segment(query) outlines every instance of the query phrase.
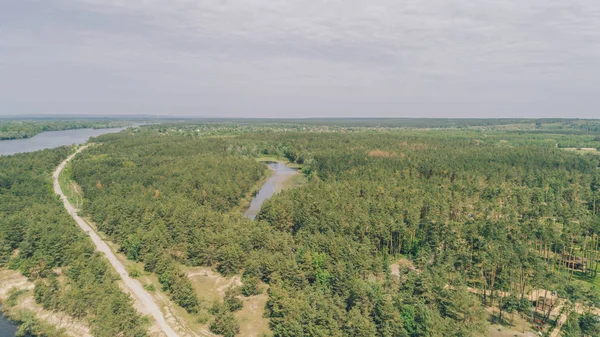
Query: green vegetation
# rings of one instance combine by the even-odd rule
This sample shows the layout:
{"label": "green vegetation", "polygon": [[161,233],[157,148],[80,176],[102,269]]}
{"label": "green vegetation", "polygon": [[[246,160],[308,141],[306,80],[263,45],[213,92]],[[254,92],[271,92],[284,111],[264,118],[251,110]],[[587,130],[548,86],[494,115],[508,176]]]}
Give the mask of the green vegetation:
{"label": "green vegetation", "polygon": [[210,325],[210,329],[213,333],[221,335],[225,337],[233,337],[237,335],[240,330],[239,325],[231,312],[229,312],[225,306],[220,306],[222,307],[217,308],[212,312],[215,318]]}
{"label": "green vegetation", "polygon": [[[155,273],[168,296],[216,333],[233,337],[241,331],[236,315],[248,297],[268,293],[264,316],[269,318],[272,336],[487,336],[489,320],[509,325],[517,317],[546,331],[552,326],[557,307],[574,307],[587,314],[572,314],[563,332],[572,335],[595,335],[595,309],[600,306],[597,272],[600,259],[600,156],[589,151],[568,151],[579,148],[600,148],[599,121],[565,120],[381,120],[217,121],[153,125],[128,133],[104,135],[93,140],[98,143],[76,157],[67,173],[80,187],[84,211],[130,260],[143,263],[144,271]],[[9,263],[29,275],[40,273],[39,302],[50,308],[56,303],[43,296],[62,284],[55,267],[64,266],[62,274],[69,278],[78,255],[92,253],[74,248],[54,252],[51,248],[77,245],[30,245],[20,243],[63,236],[20,233],[16,225],[3,240],[21,237],[18,244],[7,245],[6,254],[19,250],[19,256]],[[303,181],[266,201],[254,222],[242,216],[240,211],[247,197],[268,174],[262,159],[283,159],[301,167]],[[212,305],[198,297],[185,273],[186,266],[210,266],[224,275],[241,275],[242,286],[226,290],[223,300]],[[23,219],[53,219],[30,204]],[[15,180],[0,169],[0,185]],[[98,270],[96,266],[80,265],[80,274]]]}
{"label": "green vegetation", "polygon": [[130,122],[111,120],[32,120],[0,120],[0,140],[18,139],[29,138],[46,131],[57,131],[77,129],[90,128],[96,129],[105,128],[125,127],[131,125]]}
{"label": "green vegetation", "polygon": [[8,293],[8,297],[6,301],[6,305],[10,307],[14,307],[17,303],[18,298],[25,292],[24,290],[20,290],[16,288],[12,288]]}
{"label": "green vegetation", "polygon": [[11,313],[11,320],[18,324],[18,329],[15,335],[17,337],[64,337],[68,336],[65,332],[51,325],[41,323],[35,316],[33,312],[25,310],[18,310]]}
{"label": "green vegetation", "polygon": [[2,313],[11,319],[10,320],[18,325],[18,329],[16,333],[16,337],[62,337],[67,336],[62,329],[57,329],[56,327],[40,322],[32,311],[16,308],[14,307],[18,304],[19,300],[27,291],[13,288],[8,291],[8,297],[3,304],[5,305],[2,309]]}
{"label": "green vegetation", "polygon": [[246,297],[257,295],[262,293],[262,292],[259,286],[258,279],[256,278],[246,278],[243,280],[243,284],[240,290],[242,295]]}
{"label": "green vegetation", "polygon": [[240,330],[239,325],[236,321],[233,313],[242,309],[243,303],[238,297],[240,294],[239,288],[229,288],[227,289],[224,302],[215,302],[209,312],[214,315],[214,318],[210,325],[210,330],[214,333],[222,335],[226,337],[232,337],[238,334]]}
{"label": "green vegetation", "polygon": [[[590,261],[585,272],[590,279],[596,275],[599,231],[598,208],[600,201],[598,157],[564,151],[560,147],[597,145],[596,137],[572,128],[563,133],[519,132],[491,129],[418,131],[360,129],[337,132],[335,128],[292,131],[286,126],[223,124],[149,126],[134,134],[107,135],[97,139],[102,145],[85,152],[73,162],[73,177],[81,186],[86,198],[85,209],[102,230],[121,246],[127,257],[144,262],[148,271],[157,271],[162,283],[164,271],[153,269],[159,258],[171,269],[167,276],[179,275],[176,264],[212,266],[226,276],[242,272],[247,283],[241,290],[245,296],[256,294],[256,282],[261,279],[270,286],[266,311],[274,336],[331,335],[399,336],[444,335],[478,336],[487,332],[485,306],[496,307],[496,312],[523,315],[547,322],[550,308],[538,308],[529,300],[533,289],[546,289],[535,297],[555,292],[573,300],[574,269],[565,265],[564,259],[580,254]],[[240,201],[264,175],[264,168],[254,158],[284,158],[301,165],[310,182],[266,201],[255,222],[243,218],[235,211]],[[230,306],[225,304],[212,310],[217,314],[210,327],[221,333],[234,333],[229,321]],[[390,264],[399,256],[410,256],[416,269],[401,269],[398,276],[390,276]],[[192,293],[175,293],[179,286],[167,288],[176,302],[185,307],[197,307]],[[500,292],[514,296],[505,300]],[[473,294],[467,287],[482,290]],[[180,286],[187,288],[184,276]]]}
{"label": "green vegetation", "polygon": [[580,314],[574,313],[569,316],[567,321],[561,331],[563,337],[589,337],[600,336],[600,320],[597,318],[599,317],[589,313]]}
{"label": "green vegetation", "polygon": [[[136,313],[132,306],[131,299],[121,291],[116,282],[118,278],[101,255],[95,252],[92,244],[73,222],[52,190],[51,183],[51,173],[68,154],[74,150],[68,146],[54,150],[47,150],[5,157],[0,155],[0,265],[16,269],[35,282],[34,296],[36,301],[48,310],[64,312],[73,317],[89,321],[94,336],[145,336],[147,322]],[[32,329],[39,331],[39,323],[28,314],[23,316],[21,329],[25,335]]]}
{"label": "green vegetation", "polygon": [[[194,265],[209,264],[218,260],[228,262],[219,264],[219,270],[225,273],[236,273],[241,266],[241,262],[236,262],[234,256],[243,254],[241,247],[228,246],[221,249],[218,242],[224,240],[227,233],[220,231],[221,222],[225,221],[224,213],[236,206],[258,180],[267,174],[265,167],[251,159],[237,158],[221,155],[216,156],[198,150],[207,147],[212,148],[212,154],[225,151],[221,143],[210,140],[194,140],[187,138],[175,138],[167,140],[163,136],[125,138],[121,135],[104,138],[120,140],[125,142],[107,143],[84,152],[72,163],[73,178],[81,185],[85,196],[84,211],[88,212],[97,224],[99,229],[120,245],[122,250],[129,259],[143,261],[145,270],[156,273],[165,291],[169,292],[175,302],[190,312],[197,312],[199,303],[187,278],[174,261],[187,261]],[[193,222],[206,223],[213,228],[211,231],[188,227]],[[214,253],[204,254],[204,246],[215,245]],[[134,157],[130,156],[133,150],[138,154]],[[124,197],[132,197],[125,203]],[[104,151],[112,151],[108,156]],[[148,170],[144,174],[138,170]]]}

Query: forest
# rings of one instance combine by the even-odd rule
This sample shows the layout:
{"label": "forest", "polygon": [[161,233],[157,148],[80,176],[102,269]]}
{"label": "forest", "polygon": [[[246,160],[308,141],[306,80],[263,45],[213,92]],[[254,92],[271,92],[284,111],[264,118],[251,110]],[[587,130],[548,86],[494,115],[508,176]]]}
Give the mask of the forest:
{"label": "forest", "polygon": [[[269,298],[264,312],[274,336],[488,336],[488,321],[512,322],[516,315],[546,334],[558,324],[551,313],[561,305],[574,304],[568,327],[577,326],[579,335],[594,336],[600,329],[594,314],[600,300],[597,287],[600,229],[600,156],[596,154],[600,139],[591,131],[582,131],[580,124],[550,133],[544,126],[530,132],[500,129],[450,130],[379,130],[350,127],[290,129],[289,125],[251,125],[223,123],[152,125],[134,131],[102,136],[94,140],[98,144],[75,158],[71,173],[85,194],[84,210],[130,259],[143,262],[145,270],[156,273],[164,289],[178,305],[193,313],[211,306],[194,292],[182,270],[188,266],[210,266],[224,275],[242,274],[242,293],[250,295],[258,291],[257,285],[266,284]],[[262,156],[280,157],[301,166],[309,182],[303,186],[283,192],[265,203],[255,222],[245,218],[239,212],[240,202],[265,175],[265,167],[253,159]],[[213,306],[211,329],[226,336],[236,335],[236,322],[230,318],[234,306]]]}
{"label": "forest", "polygon": [[[82,190],[82,211],[127,259],[142,265],[145,273],[155,275],[165,295],[216,334],[238,336],[241,322],[236,317],[244,299],[264,293],[268,298],[262,312],[268,320],[269,336],[489,336],[500,327],[518,333],[527,331],[549,335],[558,328],[562,336],[600,336],[599,309],[600,216],[600,141],[594,120],[421,121],[423,129],[394,125],[382,128],[373,121],[231,121],[215,121],[155,124],[93,138],[90,147],[76,156],[67,172]],[[135,311],[131,300],[117,285],[118,276],[66,213],[51,189],[50,174],[75,148],[64,148],[0,157],[0,267],[17,270],[35,282],[34,299],[47,310],[63,312],[89,322],[93,336],[145,336],[150,322]],[[266,201],[255,221],[242,216],[244,206],[270,173],[259,158],[276,158],[300,168],[308,183],[286,190]],[[187,271],[198,266],[209,267],[224,276],[241,276],[241,286],[227,289],[222,301],[210,302],[197,293]]]}
{"label": "forest", "polygon": [[[92,243],[75,225],[52,190],[51,183],[51,173],[74,149],[69,146],[56,149],[9,156],[0,156],[0,267],[18,270],[35,283],[34,300],[47,310],[66,313],[72,317],[87,321],[94,336],[105,337],[123,336],[132,337],[146,336],[147,320],[136,312],[128,295],[122,292],[116,282],[118,278],[101,255],[95,252]],[[20,327],[25,336],[40,334],[39,324],[30,320]]]}

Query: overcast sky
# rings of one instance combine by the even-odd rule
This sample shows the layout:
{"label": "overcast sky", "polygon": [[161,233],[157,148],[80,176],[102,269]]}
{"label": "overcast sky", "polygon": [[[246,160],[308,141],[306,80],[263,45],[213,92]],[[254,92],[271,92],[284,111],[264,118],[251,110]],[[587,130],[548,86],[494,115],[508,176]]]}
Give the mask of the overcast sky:
{"label": "overcast sky", "polygon": [[39,114],[142,114],[236,117],[313,117],[317,116],[410,117],[571,117],[600,118],[600,0],[200,0],[0,0],[0,115]]}

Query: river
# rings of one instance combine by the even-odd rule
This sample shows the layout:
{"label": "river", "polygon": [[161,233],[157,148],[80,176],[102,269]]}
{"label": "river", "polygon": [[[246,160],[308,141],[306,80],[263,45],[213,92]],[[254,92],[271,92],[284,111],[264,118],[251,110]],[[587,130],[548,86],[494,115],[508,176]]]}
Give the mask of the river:
{"label": "river", "polygon": [[[0,155],[10,155],[18,153],[38,151],[39,150],[75,144],[81,144],[86,142],[90,137],[94,137],[109,133],[117,133],[125,128],[110,128],[108,129],[82,129],[58,131],[44,132],[30,138],[25,139],[9,140],[0,141]],[[14,336],[17,329],[15,325],[0,314],[0,337],[10,337]]]}
{"label": "river", "polygon": [[[17,330],[17,326],[11,322],[6,319],[5,317],[0,315],[0,337],[10,337],[15,336],[15,334]],[[0,311],[1,309],[1,304],[0,306]]]}
{"label": "river", "polygon": [[125,128],[110,128],[108,129],[81,129],[58,131],[43,132],[33,137],[24,139],[8,140],[0,141],[0,155],[9,155],[19,153],[36,151],[49,148],[54,148],[68,145],[85,143],[90,137],[95,137],[103,134],[119,132]]}
{"label": "river", "polygon": [[265,200],[269,198],[283,189],[287,181],[295,175],[299,173],[298,170],[288,167],[286,164],[278,162],[270,162],[266,164],[273,173],[267,180],[253,199],[249,207],[244,214],[247,218],[254,219],[259,212]]}

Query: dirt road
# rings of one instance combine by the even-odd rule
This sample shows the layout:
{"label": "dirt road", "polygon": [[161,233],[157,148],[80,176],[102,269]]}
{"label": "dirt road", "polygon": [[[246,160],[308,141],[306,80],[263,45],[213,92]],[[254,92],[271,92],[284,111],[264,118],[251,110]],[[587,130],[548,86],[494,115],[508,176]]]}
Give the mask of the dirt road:
{"label": "dirt road", "polygon": [[106,257],[122,279],[125,285],[135,297],[135,299],[140,302],[146,312],[143,313],[152,316],[165,335],[169,337],[180,337],[167,323],[159,307],[154,301],[152,296],[144,289],[140,283],[129,276],[125,268],[108,246],[88,224],[84,219],[77,215],[77,211],[70,203],[62,191],[58,179],[60,174],[70,160],[83,150],[88,146],[83,146],[59,165],[53,175],[54,192],[62,198],[64,206],[80,228],[89,235],[95,246],[97,251],[104,253]]}

